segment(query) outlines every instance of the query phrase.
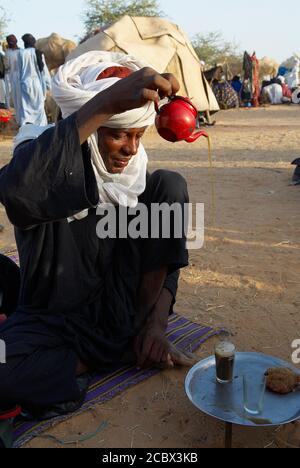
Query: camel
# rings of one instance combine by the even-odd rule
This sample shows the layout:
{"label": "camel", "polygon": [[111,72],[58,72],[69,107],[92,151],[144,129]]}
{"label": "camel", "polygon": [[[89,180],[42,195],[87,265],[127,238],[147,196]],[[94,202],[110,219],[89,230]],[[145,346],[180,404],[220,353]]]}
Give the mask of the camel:
{"label": "camel", "polygon": [[[65,63],[66,59],[70,52],[76,48],[76,44],[72,41],[61,37],[56,33],[52,33],[49,37],[39,39],[36,44],[37,49],[44,53],[46,62],[49,70],[53,76],[59,67]],[[47,93],[45,104],[46,113],[48,118],[49,123],[53,123],[57,120],[57,116],[59,112],[59,109],[51,95],[51,93]]]}
{"label": "camel", "polygon": [[44,53],[46,62],[50,72],[55,70],[65,63],[66,58],[72,50],[76,49],[76,45],[73,41],[63,38],[56,33],[52,33],[49,37],[38,39],[36,45],[37,49]]}

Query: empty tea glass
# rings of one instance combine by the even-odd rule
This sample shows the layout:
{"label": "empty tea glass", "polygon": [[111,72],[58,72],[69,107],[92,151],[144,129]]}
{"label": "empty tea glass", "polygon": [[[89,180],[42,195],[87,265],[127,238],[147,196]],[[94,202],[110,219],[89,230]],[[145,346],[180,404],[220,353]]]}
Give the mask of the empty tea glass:
{"label": "empty tea glass", "polygon": [[244,373],[243,378],[244,402],[244,408],[245,412],[251,415],[258,415],[263,412],[266,387],[266,377],[267,376],[248,372],[250,373]]}

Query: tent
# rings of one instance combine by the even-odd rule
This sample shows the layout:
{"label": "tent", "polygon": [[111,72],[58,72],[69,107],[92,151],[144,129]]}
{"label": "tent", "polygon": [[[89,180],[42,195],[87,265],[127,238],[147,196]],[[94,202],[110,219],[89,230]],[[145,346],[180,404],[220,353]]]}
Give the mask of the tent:
{"label": "tent", "polygon": [[199,59],[185,33],[177,26],[164,19],[155,17],[132,17],[127,15],[108,28],[85,41],[69,54],[67,61],[89,51],[98,50],[117,52],[123,52],[145,62],[161,73],[169,72],[174,74],[180,82],[180,94],[190,98],[199,111],[219,111],[219,106],[211,89],[203,75]]}

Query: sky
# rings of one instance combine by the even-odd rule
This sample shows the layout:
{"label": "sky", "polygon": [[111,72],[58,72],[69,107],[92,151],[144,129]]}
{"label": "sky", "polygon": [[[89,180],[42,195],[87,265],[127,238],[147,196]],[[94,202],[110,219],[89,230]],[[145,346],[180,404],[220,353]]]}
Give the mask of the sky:
{"label": "sky", "polygon": [[[241,51],[246,50],[250,53],[255,51],[258,57],[269,56],[280,62],[288,58],[294,53],[300,54],[300,36],[299,32],[300,0],[289,0],[287,4],[279,0],[252,0],[248,2],[242,2],[238,0],[215,0],[210,2],[201,0],[159,0],[160,7],[170,21],[179,25],[187,34],[190,38],[199,33],[205,33],[213,31],[220,31],[226,41],[235,41]],[[7,12],[10,20],[7,32],[16,34],[19,39],[25,33],[30,32],[38,38],[47,36],[53,32],[57,32],[64,37],[75,40],[84,34],[83,15],[86,3],[84,0],[51,0],[47,2],[43,0],[0,0],[0,4]]]}

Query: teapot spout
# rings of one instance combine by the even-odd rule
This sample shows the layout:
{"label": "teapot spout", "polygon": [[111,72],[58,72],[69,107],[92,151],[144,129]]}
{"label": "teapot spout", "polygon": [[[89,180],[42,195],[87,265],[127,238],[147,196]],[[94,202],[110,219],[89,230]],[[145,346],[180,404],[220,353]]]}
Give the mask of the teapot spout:
{"label": "teapot spout", "polygon": [[191,135],[185,140],[188,143],[193,143],[199,139],[201,137],[209,138],[209,137],[208,133],[202,130],[198,132],[195,132]]}

